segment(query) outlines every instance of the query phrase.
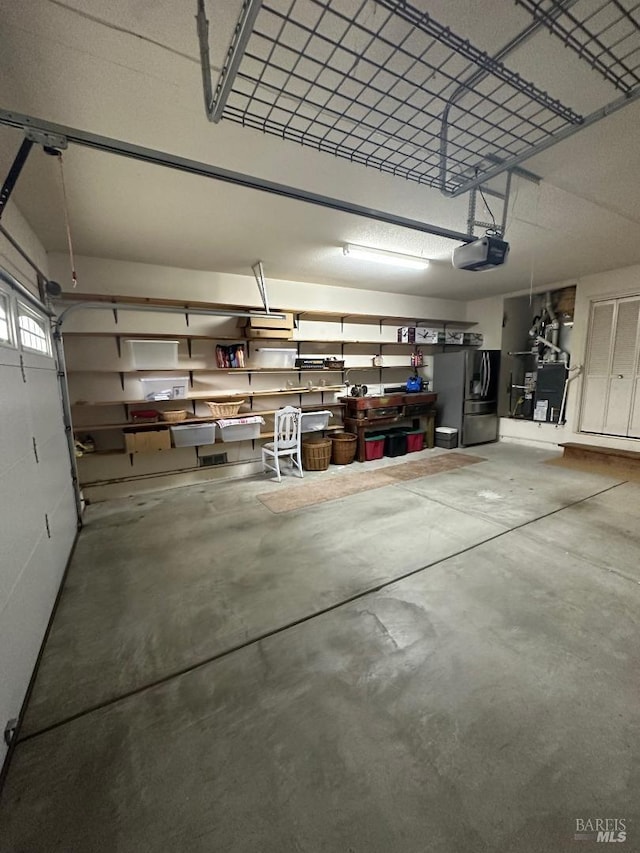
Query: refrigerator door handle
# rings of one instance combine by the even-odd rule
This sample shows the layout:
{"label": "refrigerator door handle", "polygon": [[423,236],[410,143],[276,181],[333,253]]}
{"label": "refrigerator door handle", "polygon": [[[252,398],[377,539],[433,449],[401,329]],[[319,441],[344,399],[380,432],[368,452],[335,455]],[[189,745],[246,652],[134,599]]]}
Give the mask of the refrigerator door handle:
{"label": "refrigerator door handle", "polygon": [[482,375],[481,383],[481,389],[480,391],[481,397],[484,397],[486,393],[487,372],[486,365],[486,353],[482,351],[481,360],[481,377]]}
{"label": "refrigerator door handle", "polygon": [[490,389],[491,381],[491,360],[490,355],[487,351],[486,357],[487,371],[487,377],[486,388],[484,396],[487,397]]}

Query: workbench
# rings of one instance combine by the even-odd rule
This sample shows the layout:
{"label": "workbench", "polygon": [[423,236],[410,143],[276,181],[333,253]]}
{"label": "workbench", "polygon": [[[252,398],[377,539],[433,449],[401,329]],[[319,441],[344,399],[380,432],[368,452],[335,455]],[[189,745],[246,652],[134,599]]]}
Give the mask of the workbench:
{"label": "workbench", "polygon": [[430,392],[415,392],[366,397],[343,397],[338,401],[345,405],[344,429],[357,435],[357,461],[362,462],[366,461],[365,446],[365,438],[367,434],[375,434],[380,429],[411,420],[412,428],[425,431],[425,448],[433,448],[435,443],[435,423],[437,394]]}

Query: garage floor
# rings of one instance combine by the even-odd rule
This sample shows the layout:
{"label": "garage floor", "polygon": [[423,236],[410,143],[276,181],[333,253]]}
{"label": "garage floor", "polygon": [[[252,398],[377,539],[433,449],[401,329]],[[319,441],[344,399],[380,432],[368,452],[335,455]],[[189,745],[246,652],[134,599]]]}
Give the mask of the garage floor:
{"label": "garage floor", "polygon": [[273,514],[255,496],[284,486],[256,480],[184,488],[93,506],[77,547],[2,797],[0,812],[0,852],[143,853],[320,853],[530,853],[575,851],[576,818],[625,818],[629,850],[640,850],[640,709],[638,694],[640,584],[640,484],[543,464],[552,454],[510,445],[491,445],[473,449],[487,461],[288,513]]}

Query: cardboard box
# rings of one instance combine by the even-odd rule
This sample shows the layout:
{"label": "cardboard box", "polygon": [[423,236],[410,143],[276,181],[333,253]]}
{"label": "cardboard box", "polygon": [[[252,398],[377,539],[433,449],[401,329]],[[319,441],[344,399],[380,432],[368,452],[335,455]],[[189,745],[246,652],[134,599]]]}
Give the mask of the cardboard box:
{"label": "cardboard box", "polygon": [[400,343],[415,343],[415,327],[399,327],[397,331],[397,341]]}
{"label": "cardboard box", "polygon": [[445,344],[450,345],[462,345],[464,342],[464,332],[460,331],[450,331],[446,330],[445,333]]}
{"label": "cardboard box", "polygon": [[415,332],[415,342],[419,344],[425,344],[429,345],[442,343],[443,333],[437,329],[422,327],[418,327]]}
{"label": "cardboard box", "polygon": [[239,320],[239,325],[244,327],[244,333],[246,338],[261,338],[287,340],[291,339],[293,335],[294,323],[294,318],[292,313],[280,312],[276,313],[284,313],[284,318],[273,317],[266,315],[256,315],[245,319]]}
{"label": "cardboard box", "polygon": [[171,434],[169,428],[159,430],[129,431],[125,432],[125,444],[126,452],[131,454],[138,453],[154,452],[164,450],[171,449]]}
{"label": "cardboard box", "polygon": [[244,329],[244,334],[246,338],[251,339],[291,340],[293,337],[293,329],[288,330],[284,329],[260,329],[247,326]]}
{"label": "cardboard box", "polygon": [[471,346],[483,346],[483,333],[465,332],[464,335],[464,344]]}
{"label": "cardboard box", "polygon": [[257,315],[243,320],[243,326],[254,329],[270,329],[293,330],[294,322],[292,313],[278,312],[285,314],[284,318],[273,317],[266,315]]}

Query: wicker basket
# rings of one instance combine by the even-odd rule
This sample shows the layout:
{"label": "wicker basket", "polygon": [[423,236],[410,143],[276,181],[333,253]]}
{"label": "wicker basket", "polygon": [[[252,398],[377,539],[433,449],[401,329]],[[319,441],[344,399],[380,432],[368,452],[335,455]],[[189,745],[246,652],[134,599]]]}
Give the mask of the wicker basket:
{"label": "wicker basket", "polygon": [[239,410],[245,401],[241,400],[242,401],[220,403],[222,402],[205,401],[210,410],[212,416],[218,418],[230,418],[238,415]]}
{"label": "wicker basket", "polygon": [[162,420],[171,423],[175,423],[183,421],[187,419],[188,412],[185,410],[169,410],[161,412],[161,416]]}
{"label": "wicker basket", "polygon": [[330,463],[332,448],[332,444],[330,439],[315,438],[317,439],[309,439],[302,442],[302,462],[305,470],[320,471],[328,469]]}
{"label": "wicker basket", "polygon": [[331,460],[334,464],[341,465],[346,465],[353,462],[356,454],[357,446],[357,435],[349,433],[337,433],[331,437],[332,447],[332,455]]}

